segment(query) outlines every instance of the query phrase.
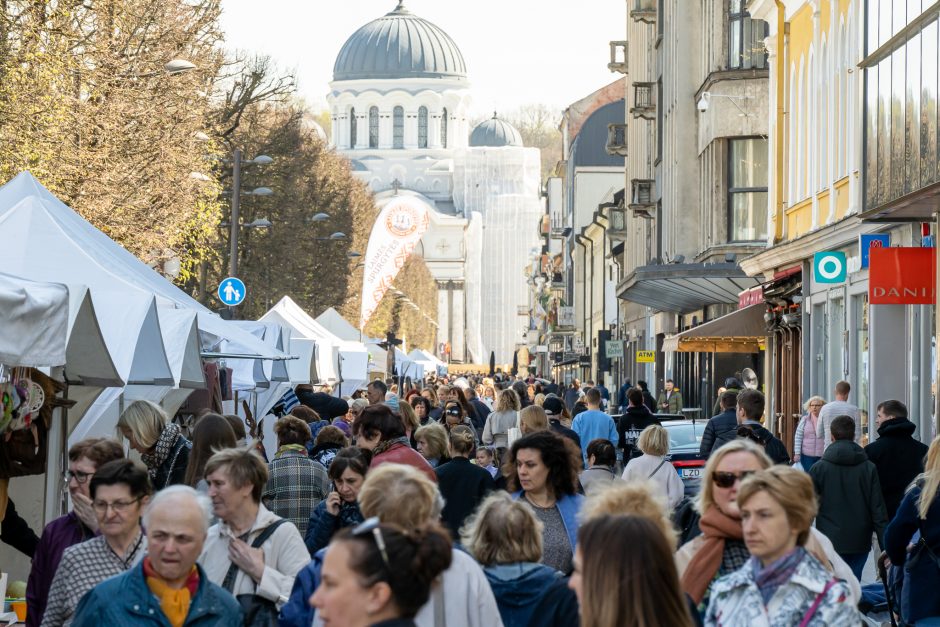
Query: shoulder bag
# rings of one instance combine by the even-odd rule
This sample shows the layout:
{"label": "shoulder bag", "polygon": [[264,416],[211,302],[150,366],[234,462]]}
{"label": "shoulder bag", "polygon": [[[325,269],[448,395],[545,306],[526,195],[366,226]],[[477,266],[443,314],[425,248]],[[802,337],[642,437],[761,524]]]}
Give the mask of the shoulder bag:
{"label": "shoulder bag", "polygon": [[[255,594],[240,594],[234,595],[242,609],[244,617],[243,627],[276,627],[278,623],[278,609],[275,602]],[[265,528],[251,544],[251,548],[259,548],[270,538],[280,525],[289,522],[285,519],[280,519]],[[233,594],[234,583],[239,569],[237,565],[233,563],[228,570],[222,584],[225,590]]]}
{"label": "shoulder bag", "polygon": [[829,581],[828,581],[823,590],[818,594],[813,603],[804,615],[798,627],[807,627],[818,609],[829,590],[838,582],[834,579]]}

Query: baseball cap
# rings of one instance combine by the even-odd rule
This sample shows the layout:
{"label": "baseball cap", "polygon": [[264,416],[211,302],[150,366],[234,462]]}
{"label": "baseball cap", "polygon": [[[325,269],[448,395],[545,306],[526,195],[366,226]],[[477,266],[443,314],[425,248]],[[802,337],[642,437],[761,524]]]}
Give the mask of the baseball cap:
{"label": "baseball cap", "polygon": [[558,416],[562,414],[563,405],[560,399],[550,397],[545,399],[542,406],[547,415],[554,416]]}

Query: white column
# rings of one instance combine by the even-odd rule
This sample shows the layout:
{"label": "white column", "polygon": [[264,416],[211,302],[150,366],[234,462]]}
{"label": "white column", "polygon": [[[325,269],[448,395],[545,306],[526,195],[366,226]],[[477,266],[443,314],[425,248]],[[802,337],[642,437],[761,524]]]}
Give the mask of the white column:
{"label": "white column", "polygon": [[379,115],[380,119],[379,124],[379,149],[391,149],[393,146],[393,111],[390,107],[389,109],[380,109]]}
{"label": "white column", "polygon": [[356,114],[356,121],[357,129],[355,149],[367,149],[369,145],[369,126],[368,109],[361,111],[357,109]]}
{"label": "white column", "polygon": [[428,131],[429,135],[428,140],[428,146],[432,149],[437,149],[441,148],[440,136],[441,130],[441,120],[442,110],[429,110],[429,116]]}
{"label": "white column", "polygon": [[417,109],[406,109],[404,113],[404,145],[405,149],[413,150],[418,148],[418,132]]}

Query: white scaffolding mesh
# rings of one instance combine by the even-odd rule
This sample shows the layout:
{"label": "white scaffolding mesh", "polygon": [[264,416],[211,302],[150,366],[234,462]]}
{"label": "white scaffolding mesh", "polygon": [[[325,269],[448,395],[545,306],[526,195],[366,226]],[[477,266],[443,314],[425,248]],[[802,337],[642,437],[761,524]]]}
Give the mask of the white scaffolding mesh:
{"label": "white scaffolding mesh", "polygon": [[[457,150],[454,169],[454,201],[458,212],[467,217],[478,213],[482,218],[482,237],[475,255],[476,238],[468,237],[467,299],[468,303],[468,338],[473,359],[478,363],[487,363],[491,351],[495,353],[497,363],[511,363],[514,350],[523,343],[523,334],[527,326],[528,290],[525,269],[539,243],[538,231],[542,210],[539,194],[540,172],[540,153],[538,149],[515,147],[481,148]],[[478,310],[479,316],[469,315]]]}

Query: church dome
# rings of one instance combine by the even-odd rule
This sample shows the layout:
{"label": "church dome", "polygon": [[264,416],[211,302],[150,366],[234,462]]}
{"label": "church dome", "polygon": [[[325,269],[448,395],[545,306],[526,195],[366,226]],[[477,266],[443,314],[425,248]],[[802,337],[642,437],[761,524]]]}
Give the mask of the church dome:
{"label": "church dome", "polygon": [[462,54],[453,40],[442,30],[430,22],[414,15],[404,7],[404,0],[399,0],[398,6],[391,12],[362,26],[345,42],[336,59],[333,72],[333,80],[433,78],[444,78],[466,81],[466,67]]}
{"label": "church dome", "polygon": [[520,132],[511,124],[498,118],[495,112],[493,117],[477,125],[471,133],[469,145],[473,147],[499,147],[510,146],[523,147],[523,142]]}

